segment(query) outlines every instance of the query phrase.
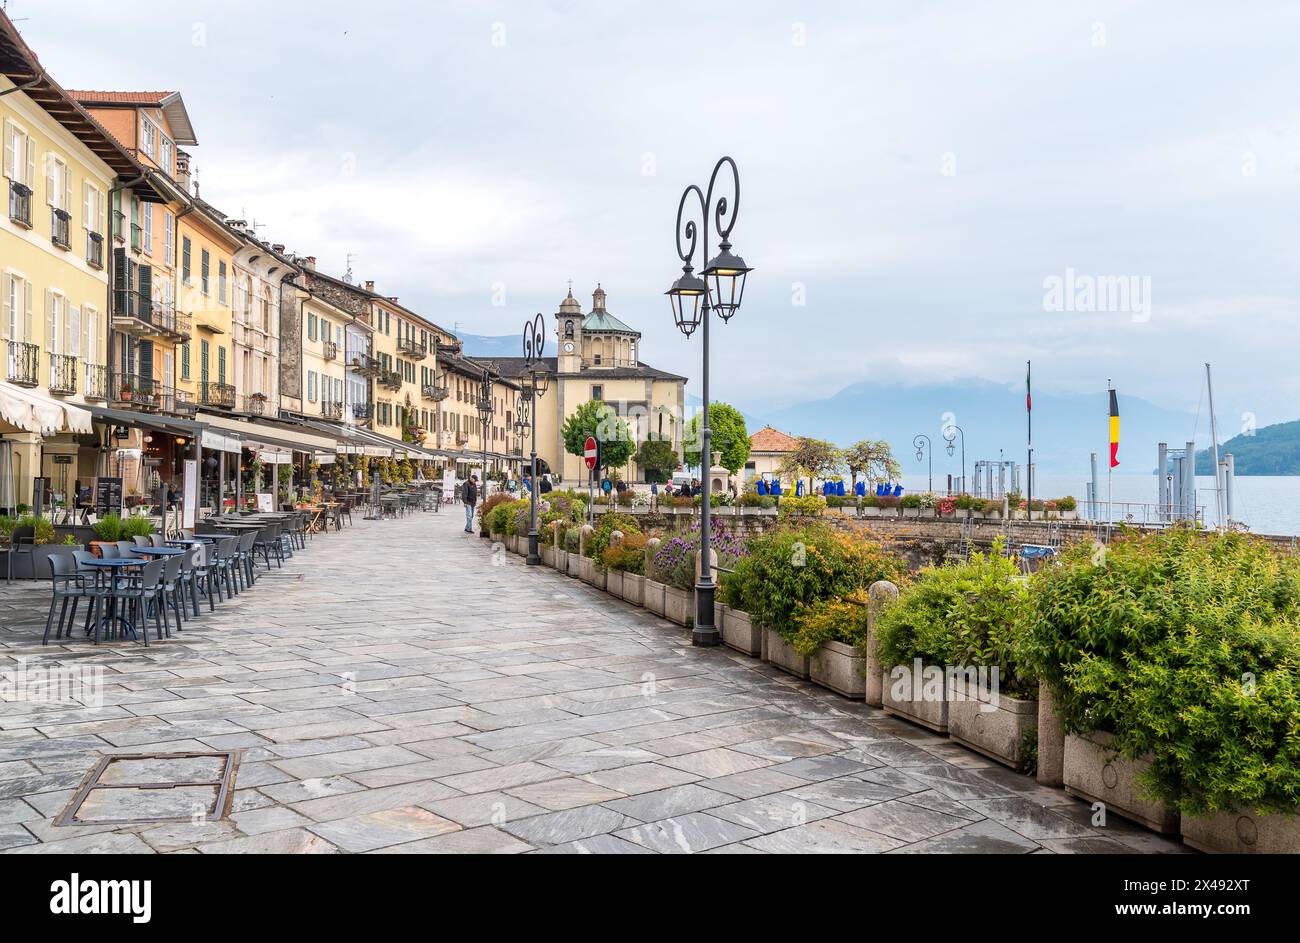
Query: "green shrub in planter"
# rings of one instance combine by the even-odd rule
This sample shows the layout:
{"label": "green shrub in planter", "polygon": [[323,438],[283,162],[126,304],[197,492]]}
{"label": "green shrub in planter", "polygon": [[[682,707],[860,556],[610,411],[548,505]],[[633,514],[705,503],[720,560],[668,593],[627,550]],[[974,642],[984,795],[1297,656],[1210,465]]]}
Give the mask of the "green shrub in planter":
{"label": "green shrub in planter", "polygon": [[610,512],[596,516],[594,530],[587,543],[587,556],[598,562],[603,561],[603,554],[610,542],[610,538],[614,531],[620,531],[625,536],[640,533],[639,523],[632,515],[616,512]]}
{"label": "green shrub in planter", "polygon": [[569,527],[565,530],[563,540],[563,549],[569,553],[579,553],[581,544],[581,525],[577,525]]}
{"label": "green shrub in planter", "polygon": [[827,506],[826,498],[821,495],[806,495],[802,496],[788,495],[783,495],[778,506],[782,517],[813,517],[821,515]]}
{"label": "green shrub in planter", "polygon": [[738,502],[740,507],[762,507],[762,500],[766,495],[760,495],[755,491],[746,491],[741,494]]}
{"label": "green shrub in planter", "polygon": [[122,539],[130,539],[137,536],[146,537],[152,534],[154,530],[152,522],[147,517],[139,516],[131,516],[124,521],[122,529]]}
{"label": "green shrub in planter", "polygon": [[907,509],[919,509],[922,505],[921,494],[907,494],[902,496],[900,502],[900,506]]}
{"label": "green shrub in planter", "polygon": [[1149,796],[1192,815],[1235,809],[1295,813],[1300,797],[1300,561],[1242,534],[1204,534],[1176,527],[1164,532],[1122,534],[1103,554],[1086,545],[1065,552],[1061,566],[1047,569],[1035,577],[1031,654],[1041,675],[1051,684],[1068,732],[1098,730],[1114,734],[1114,747],[1131,760],[1150,755],[1150,767],[1141,780]]}
{"label": "green shrub in planter", "polygon": [[644,534],[638,533],[625,534],[623,539],[615,544],[608,545],[604,550],[601,557],[602,562],[609,570],[625,572],[643,576],[645,572],[645,550],[648,539]]}
{"label": "green shrub in planter", "polygon": [[747,612],[759,623],[778,632],[790,642],[798,632],[794,617],[799,605],[846,596],[865,589],[879,579],[902,582],[907,570],[901,560],[885,552],[879,544],[858,534],[845,534],[817,521],[798,527],[781,527],[750,538],[747,543],[748,556],[739,558],[726,582],[724,603]]}
{"label": "green shrub in planter", "polygon": [[1068,512],[1077,510],[1077,500],[1072,496],[1066,496],[1059,499],[1055,502],[1058,510]]}
{"label": "green shrub in planter", "polygon": [[105,542],[114,542],[123,539],[124,529],[124,522],[116,512],[107,514],[95,523],[93,527],[98,540]]}
{"label": "green shrub in planter", "polygon": [[808,604],[799,604],[794,615],[794,631],[790,640],[797,653],[802,656],[812,656],[826,641],[835,641],[861,649],[865,644],[867,636],[867,623],[866,592],[860,592],[850,597],[858,603],[840,599],[824,599]]}
{"label": "green shrub in planter", "polygon": [[496,509],[513,501],[508,493],[498,492],[479,502],[477,510],[480,522],[480,530],[491,532],[504,532],[505,527],[496,528],[493,516]]}
{"label": "green shrub in planter", "polygon": [[899,599],[882,613],[876,628],[882,666],[910,665],[919,657],[924,665],[947,666],[998,667],[999,689],[1010,696],[1031,699],[1037,696],[1037,677],[1027,660],[1029,590],[1012,560],[1002,556],[1003,545],[1000,537],[990,555],[974,554],[966,561],[926,568],[900,592]]}

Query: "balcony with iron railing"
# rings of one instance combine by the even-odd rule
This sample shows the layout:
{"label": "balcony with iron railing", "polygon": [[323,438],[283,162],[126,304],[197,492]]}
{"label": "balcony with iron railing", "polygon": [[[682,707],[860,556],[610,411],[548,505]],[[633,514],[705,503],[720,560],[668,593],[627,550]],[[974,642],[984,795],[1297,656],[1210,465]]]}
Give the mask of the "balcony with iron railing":
{"label": "balcony with iron railing", "polygon": [[10,221],[25,228],[31,229],[32,225],[31,209],[32,203],[32,192],[31,188],[22,183],[11,180],[9,184],[9,215]]}
{"label": "balcony with iron railing", "polygon": [[233,409],[235,404],[235,388],[233,384],[221,382],[203,382],[200,386],[200,403],[204,406],[226,409]]}
{"label": "balcony with iron railing", "polygon": [[377,380],[378,384],[385,389],[396,391],[401,389],[403,381],[401,373],[393,370],[384,370],[380,369]]}
{"label": "balcony with iron railing", "polygon": [[88,400],[102,401],[108,398],[108,375],[107,368],[102,365],[86,363],[84,367],[84,397]]}
{"label": "balcony with iron railing", "polygon": [[459,356],[462,351],[462,342],[458,340],[450,342],[445,342],[436,338],[434,340],[434,352],[436,357],[451,356]]}
{"label": "balcony with iron railing", "polygon": [[51,209],[51,240],[54,245],[65,250],[71,250],[70,233],[70,227],[71,215],[65,210],[56,207]]}
{"label": "balcony with iron railing", "polygon": [[321,401],[321,416],[327,420],[341,421],[344,413],[344,404],[340,401]]}
{"label": "balcony with iron railing", "polygon": [[372,377],[377,375],[380,370],[380,363],[376,358],[366,353],[354,352],[349,357],[348,366],[361,375]]}
{"label": "balcony with iron railing", "polygon": [[239,395],[240,410],[251,415],[260,416],[266,414],[268,397],[265,393],[257,393]]}
{"label": "balcony with iron railing", "polygon": [[110,376],[110,402],[116,406],[129,406],[145,410],[157,410],[162,407],[164,399],[159,382],[152,378],[132,373],[115,373]]}
{"label": "balcony with iron railing", "polygon": [[6,375],[8,381],[20,386],[33,387],[37,385],[39,377],[39,357],[40,349],[37,345],[21,341],[11,340],[7,342]]}
{"label": "balcony with iron railing", "polygon": [[353,402],[350,409],[352,419],[358,421],[368,421],[372,419],[374,414],[374,404],[367,402]]}
{"label": "balcony with iron railing", "polygon": [[404,337],[397,343],[397,352],[406,359],[417,362],[426,358],[429,352],[427,345],[419,341],[414,337]]}
{"label": "balcony with iron railing", "polygon": [[86,262],[89,266],[96,269],[102,269],[104,265],[104,240],[102,235],[96,232],[87,232]]}
{"label": "balcony with iron railing", "polygon": [[77,391],[77,358],[72,355],[51,353],[48,388],[52,394],[67,395],[74,395]]}
{"label": "balcony with iron railing", "polygon": [[449,390],[446,386],[430,385],[423,385],[421,389],[422,399],[433,402],[440,402],[448,398],[449,394]]}
{"label": "balcony with iron railing", "polygon": [[327,341],[323,345],[323,357],[327,360],[333,360],[337,359],[338,353],[338,343]]}
{"label": "balcony with iron railing", "polygon": [[142,337],[162,337],[176,341],[188,340],[192,335],[192,319],[190,315],[176,310],[174,305],[153,301],[136,291],[114,289],[113,294],[113,328]]}

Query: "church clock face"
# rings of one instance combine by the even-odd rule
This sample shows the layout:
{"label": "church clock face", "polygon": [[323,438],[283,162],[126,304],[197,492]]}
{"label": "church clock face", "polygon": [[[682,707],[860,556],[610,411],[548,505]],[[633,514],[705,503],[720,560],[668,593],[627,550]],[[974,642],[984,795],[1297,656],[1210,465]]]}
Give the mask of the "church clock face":
{"label": "church clock face", "polygon": [[571,354],[574,350],[574,346],[573,342],[566,342],[563,348],[565,352]]}

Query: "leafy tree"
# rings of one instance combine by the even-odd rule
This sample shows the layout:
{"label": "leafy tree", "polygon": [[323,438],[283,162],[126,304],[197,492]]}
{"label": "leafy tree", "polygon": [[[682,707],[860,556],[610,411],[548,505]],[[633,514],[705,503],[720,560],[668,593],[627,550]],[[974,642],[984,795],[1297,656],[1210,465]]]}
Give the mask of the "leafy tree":
{"label": "leafy tree", "polygon": [[602,463],[606,469],[624,467],[634,453],[636,446],[628,426],[606,402],[592,399],[583,404],[565,420],[562,430],[566,452],[579,456],[584,455],[586,438],[593,435],[600,444]]}
{"label": "leafy tree", "polygon": [[863,477],[869,484],[898,478],[902,472],[901,465],[894,457],[889,443],[885,440],[873,440],[863,439],[844,449],[843,461],[853,477],[855,485],[859,476]]}
{"label": "leafy tree", "polygon": [[670,441],[653,438],[644,441],[635,455],[635,460],[648,482],[663,484],[669,481],[678,463],[678,457]]}
{"label": "leafy tree", "polygon": [[838,471],[844,464],[844,452],[831,442],[801,436],[796,447],[783,458],[778,471],[782,477],[803,478],[829,477]]}
{"label": "leafy tree", "polygon": [[[723,402],[712,402],[710,408],[711,448],[721,454],[719,464],[733,474],[737,474],[749,458],[751,446],[743,415],[735,407]],[[697,413],[688,423],[685,435],[684,461],[689,465],[701,465],[702,432],[700,426],[701,414]]]}

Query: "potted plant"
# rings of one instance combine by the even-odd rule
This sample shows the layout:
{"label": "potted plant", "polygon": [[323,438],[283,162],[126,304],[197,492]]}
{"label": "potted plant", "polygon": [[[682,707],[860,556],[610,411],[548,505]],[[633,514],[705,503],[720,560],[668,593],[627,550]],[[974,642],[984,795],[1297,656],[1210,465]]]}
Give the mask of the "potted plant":
{"label": "potted plant", "polygon": [[124,521],[117,512],[110,512],[100,519],[92,526],[97,539],[92,541],[90,545],[92,552],[99,556],[103,555],[100,546],[104,544],[115,544],[124,537]]}
{"label": "potted plant", "polygon": [[865,592],[858,591],[843,599],[824,599],[808,604],[799,604],[794,616],[795,632],[792,643],[796,653],[808,657],[809,678],[815,683],[854,700],[862,700],[865,693],[865,647],[868,621]]}
{"label": "potted plant", "polygon": [[608,586],[613,586],[616,578],[620,596],[627,602],[639,606],[643,604],[645,580],[644,575],[647,539],[643,533],[630,533],[616,543],[611,543],[603,552],[603,561],[608,573]]}
{"label": "potted plant", "polygon": [[645,551],[645,561],[644,565],[645,577],[642,602],[643,607],[653,614],[663,617],[665,613],[665,585],[658,580],[654,565],[654,559],[661,545],[661,540],[655,536],[647,540]]}
{"label": "potted plant", "polygon": [[694,621],[694,588],[696,577],[696,553],[694,543],[683,536],[674,536],[660,543],[653,555],[651,570],[655,581],[663,585],[663,617],[684,626],[691,626]]}

